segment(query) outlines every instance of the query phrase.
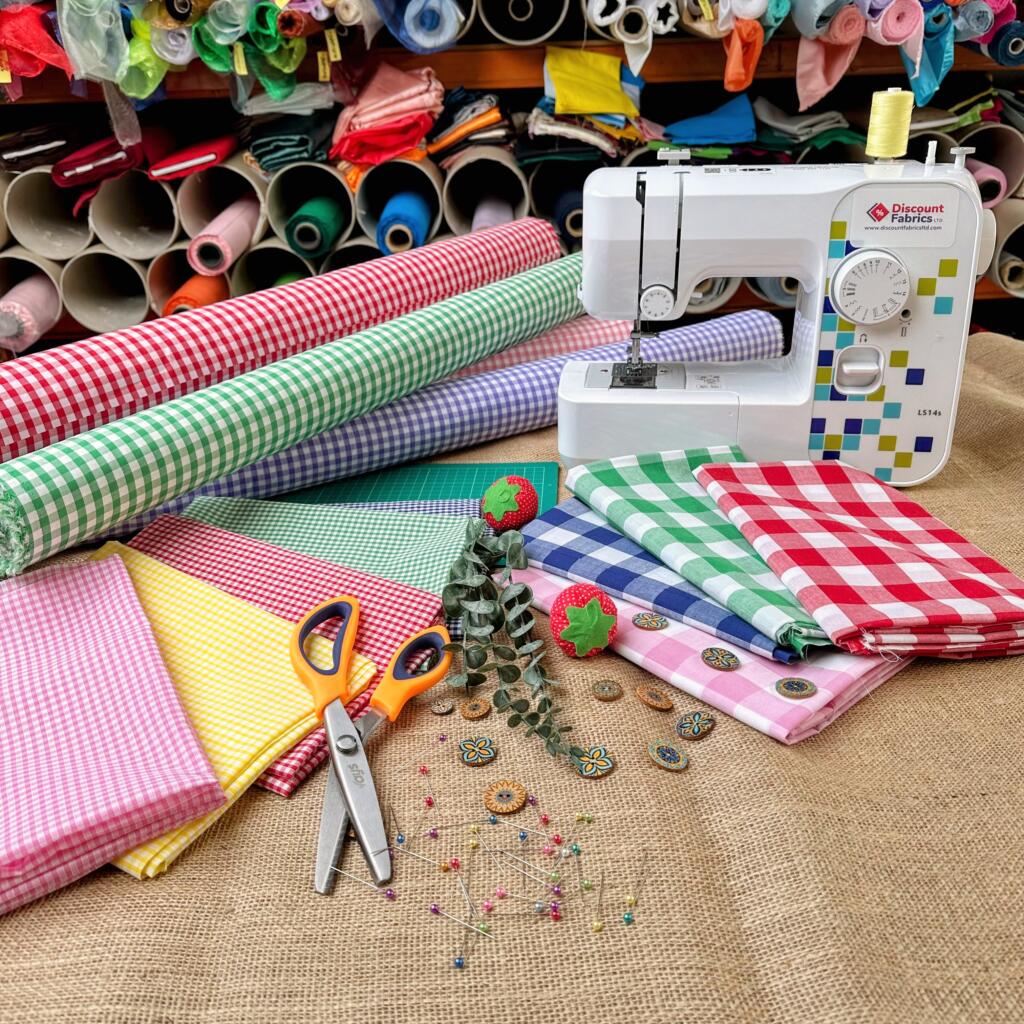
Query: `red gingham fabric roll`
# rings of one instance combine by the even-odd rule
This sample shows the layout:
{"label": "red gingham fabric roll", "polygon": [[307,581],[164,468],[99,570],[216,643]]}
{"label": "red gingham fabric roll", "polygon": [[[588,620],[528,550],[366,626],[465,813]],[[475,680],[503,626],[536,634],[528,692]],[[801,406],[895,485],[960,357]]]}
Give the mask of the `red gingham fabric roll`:
{"label": "red gingham fabric roll", "polygon": [[546,221],[525,219],[373,261],[12,360],[0,366],[0,463],[101,425],[448,298],[558,259],[560,251],[556,230]]}
{"label": "red gingham fabric roll", "polygon": [[[416,588],[316,559],[190,519],[164,515],[145,528],[130,542],[129,546],[284,619],[295,622],[324,600],[344,595],[355,595],[360,601],[360,620],[356,649],[376,663],[377,673],[367,690],[346,707],[353,719],[366,711],[372,691],[407,636],[438,622],[443,611],[439,597]],[[286,797],[328,757],[323,730],[317,729],[275,762],[256,784]],[[333,636],[329,623],[325,635]]]}
{"label": "red gingham fabric roll", "polygon": [[864,472],[836,462],[793,462],[770,464],[706,464],[695,471],[696,479],[836,644],[853,653],[915,654],[954,658],[970,658],[1018,653],[1024,649],[1024,581],[905,495]]}

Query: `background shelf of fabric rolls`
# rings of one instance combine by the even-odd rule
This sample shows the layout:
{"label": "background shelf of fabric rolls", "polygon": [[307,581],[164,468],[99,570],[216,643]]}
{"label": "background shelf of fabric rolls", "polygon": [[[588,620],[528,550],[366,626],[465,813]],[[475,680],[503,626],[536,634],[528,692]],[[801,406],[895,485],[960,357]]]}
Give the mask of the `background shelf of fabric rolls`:
{"label": "background shelf of fabric rolls", "polygon": [[[77,313],[82,303],[97,304],[75,281],[113,278],[111,294],[76,320],[67,309],[32,350],[158,315],[188,273],[187,252],[200,213],[181,210],[182,190],[175,182],[158,252],[117,245],[118,223],[99,226],[121,202],[107,202],[107,213],[95,210],[86,237],[71,239],[69,252],[37,252],[19,236],[4,242],[0,227],[0,293],[7,287],[5,260],[28,273],[23,261],[43,258],[42,272],[60,276],[65,306]],[[519,46],[495,42],[478,19],[466,37],[449,50],[423,55],[393,45],[374,46],[371,57],[403,70],[431,67],[445,87],[499,92],[510,111],[530,111],[544,85],[544,60],[548,45],[578,47],[622,58],[623,46],[570,25],[541,43]],[[708,83],[721,82],[725,57],[721,38],[704,39],[679,32],[658,37],[643,67],[645,115],[663,123],[708,110],[727,100],[730,94]],[[323,259],[303,260],[288,249],[284,227],[290,213],[264,184],[259,191],[259,229],[252,245],[224,277],[222,291],[236,294],[271,285],[290,275],[305,276],[327,267]],[[898,47],[878,45],[866,38],[834,91],[813,109],[843,110],[854,125],[861,127],[872,90],[907,83]],[[102,115],[102,90],[94,83],[72,95],[62,73],[50,67],[41,76],[23,80],[24,93],[16,104],[2,106],[16,128],[61,112],[72,117]],[[170,120],[209,110],[212,122],[228,125],[236,118],[228,103],[231,81],[195,60],[186,69],[166,75],[162,107]],[[794,83],[798,68],[800,39],[788,24],[764,44],[749,95],[764,96],[785,110],[796,110]],[[957,44],[954,65],[931,105],[942,109],[995,85],[1018,88],[1019,72],[999,65],[983,52]],[[749,308],[778,309],[778,298],[740,281],[710,296],[710,305],[694,302],[691,316]],[[982,325],[1007,327],[1018,316],[1014,299],[992,279],[981,277],[976,290]],[[351,193],[344,203],[348,224],[337,244],[351,246],[351,257],[373,255],[358,239],[376,220],[374,211],[361,217]],[[431,228],[432,238],[469,230],[471,217],[451,213],[441,175],[429,186],[437,191],[438,209]],[[517,213],[553,216],[550,197],[538,197],[531,167],[518,174],[523,192]],[[297,73],[298,81],[317,82],[320,58],[313,45]],[[129,199],[126,210],[151,211],[157,192]],[[840,145],[824,159],[856,159]]]}

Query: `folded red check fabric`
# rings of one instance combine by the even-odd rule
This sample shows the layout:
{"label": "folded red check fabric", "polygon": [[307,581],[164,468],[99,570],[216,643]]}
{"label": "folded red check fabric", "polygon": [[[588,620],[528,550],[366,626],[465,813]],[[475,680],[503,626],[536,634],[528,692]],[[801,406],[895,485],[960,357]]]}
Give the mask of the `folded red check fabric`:
{"label": "folded red check fabric", "polygon": [[124,851],[215,810],[224,803],[224,793],[185,712],[123,561],[114,556],[101,562],[55,566],[0,583],[0,914],[85,876]]}
{"label": "folded red check fabric", "polygon": [[798,462],[766,464],[710,463],[697,467],[695,478],[836,645],[854,653],[918,654],[952,658],[970,658],[1018,653],[1024,649],[1024,581],[907,496],[866,473],[837,462]]}
{"label": "folded red check fabric", "polygon": [[[324,600],[344,595],[355,595],[360,601],[360,619],[356,650],[374,662],[378,671],[368,688],[347,707],[353,718],[366,711],[372,692],[392,657],[408,636],[439,621],[443,613],[440,598],[417,588],[287,550],[195,520],[164,515],[145,528],[130,542],[129,546],[277,616],[295,622]],[[287,797],[327,758],[324,732],[318,728],[275,762],[256,784]]]}

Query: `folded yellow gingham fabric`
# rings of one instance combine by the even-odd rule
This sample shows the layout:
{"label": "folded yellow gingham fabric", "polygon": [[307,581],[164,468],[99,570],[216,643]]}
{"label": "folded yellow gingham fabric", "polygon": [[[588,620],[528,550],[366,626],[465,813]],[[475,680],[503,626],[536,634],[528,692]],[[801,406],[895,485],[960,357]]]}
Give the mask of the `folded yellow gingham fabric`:
{"label": "folded yellow gingham fabric", "polygon": [[[198,837],[216,821],[273,762],[318,725],[310,694],[294,674],[288,650],[294,625],[128,547],[110,542],[91,557],[99,560],[118,555],[127,568],[180,699],[228,800],[213,812],[123,854],[113,862],[116,866],[140,879],[161,873]],[[377,670],[372,661],[356,653],[352,665],[352,678],[368,683]],[[331,641],[314,636],[308,652],[320,665],[329,663]]]}

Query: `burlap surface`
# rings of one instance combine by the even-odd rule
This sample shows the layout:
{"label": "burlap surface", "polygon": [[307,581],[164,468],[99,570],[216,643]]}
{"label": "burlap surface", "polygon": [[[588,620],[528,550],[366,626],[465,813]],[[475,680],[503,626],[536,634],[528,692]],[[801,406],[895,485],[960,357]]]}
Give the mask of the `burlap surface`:
{"label": "burlap surface", "polygon": [[[372,745],[375,777],[416,851],[470,857],[466,829],[453,829],[429,847],[417,763],[428,763],[440,822],[464,822],[481,814],[481,792],[495,778],[516,778],[537,793],[562,834],[572,832],[577,809],[596,817],[581,835],[583,873],[606,880],[600,935],[589,928],[598,906],[569,899],[561,922],[495,914],[493,940],[478,939],[462,972],[451,960],[469,933],[426,912],[433,899],[457,915],[466,909],[452,878],[411,857],[398,859],[394,904],[343,878],[333,899],[315,896],[309,884],[324,774],[288,800],[254,790],[162,878],[141,883],[109,869],[0,920],[0,1021],[398,1021],[593,1021],[990,1022],[1024,1020],[1024,799],[1021,696],[1024,660],[1004,659],[967,664],[919,662],[882,687],[816,738],[789,749],[724,716],[681,776],[659,771],[645,757],[647,739],[670,730],[672,719],[644,707],[627,692],[646,675],[610,654],[578,664],[554,652],[550,665],[565,682],[563,703],[580,739],[606,742],[620,760],[616,772],[599,781],[580,781],[493,715],[479,724],[431,715],[421,701]],[[914,491],[915,497],[1017,571],[1024,571],[1022,436],[1024,429],[1024,348],[1011,339],[979,335],[971,343],[953,457],[940,478]],[[457,459],[488,460],[556,458],[554,429],[464,452]],[[494,765],[473,770],[455,764],[453,740],[480,733],[492,736],[500,750]],[[647,877],[631,928],[621,918],[643,848],[650,851]],[[628,689],[622,701],[602,705],[587,693],[591,681],[614,676]],[[366,877],[358,850],[347,850],[345,868]],[[536,883],[519,877],[519,893],[536,893]],[[676,708],[700,706],[679,693]],[[483,868],[470,882],[480,898]]]}

